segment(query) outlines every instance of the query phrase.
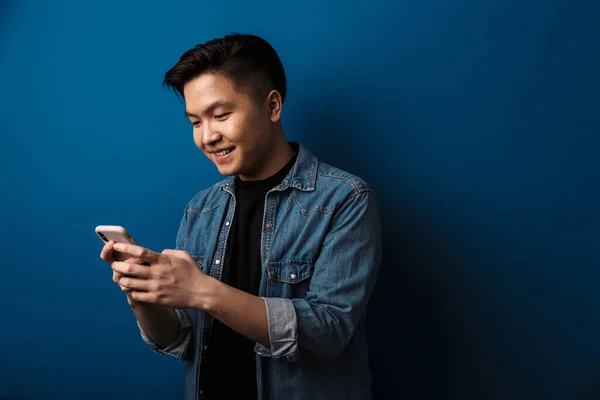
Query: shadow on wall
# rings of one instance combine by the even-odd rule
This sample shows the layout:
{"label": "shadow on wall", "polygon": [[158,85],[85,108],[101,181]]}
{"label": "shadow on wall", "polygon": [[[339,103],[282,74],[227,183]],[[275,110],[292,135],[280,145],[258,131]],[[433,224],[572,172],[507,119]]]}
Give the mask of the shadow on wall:
{"label": "shadow on wall", "polygon": [[[313,98],[329,99],[326,109],[311,103],[302,108],[306,116],[296,129],[302,132],[307,147],[323,161],[364,178],[374,189],[377,196],[384,238],[383,249],[383,261],[375,290],[369,306],[367,322],[371,368],[373,375],[373,391],[376,399],[404,398],[409,399],[424,399],[437,398],[448,391],[451,381],[449,362],[456,329],[445,305],[447,297],[444,286],[435,270],[445,263],[442,247],[435,243],[433,228],[425,225],[403,202],[403,195],[408,189],[403,186],[403,172],[399,169],[386,172],[377,162],[379,155],[375,153],[385,142],[386,150],[394,147],[388,136],[393,127],[386,132],[374,132],[366,110],[379,109],[373,98],[365,99],[359,95],[364,92],[355,86],[352,93],[341,94],[332,88],[321,86]],[[411,126],[408,122],[402,126]],[[375,145],[366,145],[365,141]],[[448,242],[444,239],[446,249]]]}

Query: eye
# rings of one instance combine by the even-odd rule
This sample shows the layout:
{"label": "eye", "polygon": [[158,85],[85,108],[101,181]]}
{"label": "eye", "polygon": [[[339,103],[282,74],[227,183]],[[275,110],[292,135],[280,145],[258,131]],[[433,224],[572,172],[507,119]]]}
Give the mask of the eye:
{"label": "eye", "polygon": [[220,114],[215,116],[216,119],[223,119],[231,114],[231,112],[227,112],[227,113]]}
{"label": "eye", "polygon": [[195,121],[193,122],[192,123],[194,127],[199,127],[201,125],[201,121]]}

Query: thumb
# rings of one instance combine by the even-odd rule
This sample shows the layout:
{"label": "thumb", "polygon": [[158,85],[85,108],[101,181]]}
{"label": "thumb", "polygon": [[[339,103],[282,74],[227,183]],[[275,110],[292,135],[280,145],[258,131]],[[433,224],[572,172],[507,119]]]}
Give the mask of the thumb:
{"label": "thumb", "polygon": [[186,251],[182,250],[166,249],[161,252],[165,255],[176,257],[180,259],[191,259],[191,255]]}

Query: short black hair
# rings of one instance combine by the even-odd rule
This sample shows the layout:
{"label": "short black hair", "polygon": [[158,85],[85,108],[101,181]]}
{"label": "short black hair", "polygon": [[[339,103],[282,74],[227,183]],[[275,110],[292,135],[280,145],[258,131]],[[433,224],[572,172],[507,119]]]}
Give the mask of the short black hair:
{"label": "short black hair", "polygon": [[238,89],[246,90],[257,100],[262,101],[271,90],[276,90],[280,93],[283,103],[286,95],[286,77],[283,65],[275,49],[264,39],[255,35],[233,33],[220,38],[216,38],[203,44],[199,44],[185,52],[174,66],[166,72],[163,85],[175,91],[183,98],[183,89],[185,84],[204,73],[222,74],[232,80]]}

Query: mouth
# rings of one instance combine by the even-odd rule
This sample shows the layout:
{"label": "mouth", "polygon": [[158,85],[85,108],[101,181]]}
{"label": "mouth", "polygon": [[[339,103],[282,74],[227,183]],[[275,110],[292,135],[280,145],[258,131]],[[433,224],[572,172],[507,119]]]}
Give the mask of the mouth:
{"label": "mouth", "polygon": [[234,148],[233,147],[231,148],[226,149],[216,152],[212,153],[214,154],[218,157],[223,157],[227,155],[232,152]]}
{"label": "mouth", "polygon": [[232,148],[228,148],[212,153],[215,157],[215,162],[219,164],[223,164],[229,162],[232,157],[231,153],[236,148],[234,147],[230,147]]}

